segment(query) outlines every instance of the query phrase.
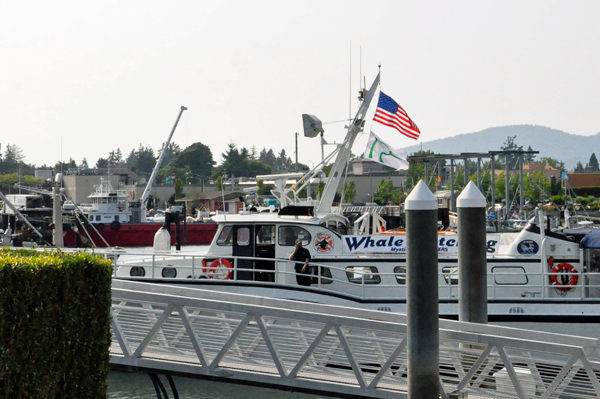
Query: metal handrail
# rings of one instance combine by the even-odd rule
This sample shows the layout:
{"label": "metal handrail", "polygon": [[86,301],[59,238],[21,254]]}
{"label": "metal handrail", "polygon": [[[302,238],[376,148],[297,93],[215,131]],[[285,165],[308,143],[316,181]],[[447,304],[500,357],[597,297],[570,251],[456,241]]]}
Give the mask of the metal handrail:
{"label": "metal handrail", "polygon": [[[150,369],[208,377],[213,377],[352,395],[380,398],[407,397],[407,357],[406,316],[395,314],[357,309],[170,286],[113,280],[113,341],[110,349],[112,366]],[[440,320],[440,396],[447,399],[452,391],[461,390],[478,397],[565,397],[594,398],[600,396],[598,343],[596,339],[520,330],[497,326]]]}
{"label": "metal handrail", "polygon": [[[382,295],[371,295],[366,291],[375,285],[380,288],[395,288],[406,286],[398,281],[398,277],[406,279],[406,273],[382,272],[362,273],[356,270],[351,272],[360,276],[360,281],[350,281],[347,275],[347,269],[348,265],[338,266],[334,264],[325,264],[311,261],[310,264],[317,272],[313,277],[317,278],[317,283],[312,285],[312,288],[327,291],[339,291],[330,288],[331,284],[339,285],[359,290],[360,294],[356,295],[346,291],[346,295],[360,299],[387,298]],[[535,300],[540,298],[559,301],[563,298],[552,298],[547,295],[548,291],[559,288],[550,284],[550,275],[561,275],[544,269],[539,272],[518,272],[505,271],[488,273],[488,298],[519,298],[523,300]],[[285,284],[283,276],[297,275],[294,271],[286,271],[279,267],[278,263],[294,264],[289,259],[240,256],[227,256],[222,258],[232,260],[233,275],[237,276],[238,271],[254,273],[273,273],[276,284]],[[115,259],[115,276],[119,267],[128,266],[138,266],[149,267],[151,271],[147,278],[161,278],[160,272],[166,265],[159,263],[177,259],[190,259],[190,266],[177,266],[177,269],[190,270],[192,276],[197,277],[201,262],[205,255],[174,254],[139,254],[144,262],[137,263],[129,256],[127,264],[121,263],[119,258]],[[452,271],[442,272],[438,273],[439,281],[439,297],[445,299],[457,298],[458,293],[458,273]],[[580,289],[581,295],[568,297],[572,300],[588,300],[585,290],[592,288],[600,288],[600,284],[590,284],[586,282],[588,276],[597,276],[597,273],[589,273],[579,272],[577,284],[565,288]],[[239,261],[274,262],[274,269],[257,268],[253,269],[242,269],[238,267]],[[495,279],[502,277],[526,277],[529,281],[525,284],[494,284]],[[522,289],[518,294],[502,295],[497,290],[499,286],[511,290]],[[370,282],[366,279],[367,275],[372,277],[381,276],[381,282],[376,284]],[[394,283],[388,284],[384,283],[384,276],[396,276]],[[329,269],[332,277],[327,277],[320,275],[323,268]],[[169,280],[187,279],[188,273]],[[531,279],[539,278],[540,283],[532,283]],[[445,276],[450,276],[445,283]]]}

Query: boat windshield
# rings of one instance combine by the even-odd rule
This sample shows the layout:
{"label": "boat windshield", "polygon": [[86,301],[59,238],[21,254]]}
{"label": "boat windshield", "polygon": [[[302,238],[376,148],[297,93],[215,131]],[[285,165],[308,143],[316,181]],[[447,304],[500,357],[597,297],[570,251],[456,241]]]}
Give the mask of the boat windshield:
{"label": "boat windshield", "polygon": [[224,226],[221,231],[217,239],[217,245],[232,245],[232,226]]}

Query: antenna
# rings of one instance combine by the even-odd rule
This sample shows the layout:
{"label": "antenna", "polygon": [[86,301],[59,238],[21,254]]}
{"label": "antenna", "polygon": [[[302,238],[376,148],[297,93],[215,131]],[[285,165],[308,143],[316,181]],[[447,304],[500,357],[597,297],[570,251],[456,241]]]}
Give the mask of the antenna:
{"label": "antenna", "polygon": [[348,120],[352,118],[352,89],[351,85],[352,75],[352,41],[350,41],[350,52],[349,73],[349,116]]}
{"label": "antenna", "polygon": [[[362,46],[360,46],[359,49],[359,87],[361,83],[360,81],[362,74]],[[366,88],[366,81],[363,86],[360,88]]]}

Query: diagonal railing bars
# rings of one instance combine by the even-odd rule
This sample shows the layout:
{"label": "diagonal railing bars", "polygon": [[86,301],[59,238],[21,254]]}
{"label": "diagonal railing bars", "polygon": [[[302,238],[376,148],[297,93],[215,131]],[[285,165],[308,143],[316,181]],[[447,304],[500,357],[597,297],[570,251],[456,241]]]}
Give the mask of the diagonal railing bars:
{"label": "diagonal railing bars", "polygon": [[[111,365],[183,374],[190,376],[215,377],[342,394],[381,398],[407,397],[407,362],[406,319],[404,315],[233,294],[163,285],[120,281],[114,280],[113,287]],[[452,391],[465,390],[473,397],[556,398],[560,397],[591,398],[600,397],[600,358],[596,339],[441,320],[440,325],[440,396],[447,399]]]}

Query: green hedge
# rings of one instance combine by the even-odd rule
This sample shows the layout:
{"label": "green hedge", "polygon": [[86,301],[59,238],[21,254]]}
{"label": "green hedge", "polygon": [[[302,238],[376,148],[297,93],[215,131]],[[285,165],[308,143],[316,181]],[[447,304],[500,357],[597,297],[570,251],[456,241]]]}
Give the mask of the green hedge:
{"label": "green hedge", "polygon": [[58,251],[12,250],[1,250],[0,255],[0,398],[106,398],[106,382],[109,366],[111,283],[112,263],[100,257],[90,254],[69,254]]}

